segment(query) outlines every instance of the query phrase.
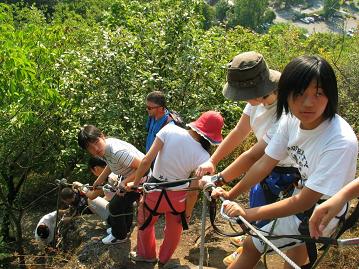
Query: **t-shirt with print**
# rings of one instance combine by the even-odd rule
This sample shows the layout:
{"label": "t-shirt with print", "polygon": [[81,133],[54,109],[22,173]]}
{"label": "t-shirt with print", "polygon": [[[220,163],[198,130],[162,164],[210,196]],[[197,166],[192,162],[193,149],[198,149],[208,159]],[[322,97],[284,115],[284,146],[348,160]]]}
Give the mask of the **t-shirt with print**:
{"label": "t-shirt with print", "polygon": [[[268,144],[274,134],[277,130],[279,123],[276,119],[276,110],[277,100],[273,104],[265,106],[261,105],[253,106],[248,103],[245,107],[243,113],[249,116],[251,129],[252,129],[258,141],[262,139]],[[288,157],[279,161],[278,166],[282,166],[289,167],[289,166],[296,167],[295,163]]]}
{"label": "t-shirt with print", "polygon": [[[167,125],[159,131],[156,136],[163,142],[163,146],[158,154],[154,165],[153,176],[159,180],[174,181],[178,179],[184,179],[189,178],[192,172],[201,164],[209,159],[210,157],[209,153],[201,146],[201,144],[190,135],[187,130],[175,125]],[[188,186],[190,184],[187,184],[180,187]],[[170,189],[175,189],[175,187]]]}
{"label": "t-shirt with print", "polygon": [[[282,116],[278,131],[271,140],[266,148],[265,153],[272,158],[279,160],[289,156],[297,163],[302,179],[302,183],[308,188],[312,190],[323,194],[322,199],[326,199],[338,192],[344,186],[354,179],[356,171],[356,160],[358,152],[358,142],[354,132],[348,123],[337,114],[332,120],[326,120],[313,130],[304,130],[300,128],[300,121],[295,117],[290,115]],[[294,193],[298,193],[298,189]]]}
{"label": "t-shirt with print", "polygon": [[[47,214],[42,217],[38,223],[35,229],[35,238],[36,240],[41,242],[41,241],[47,244],[50,244],[52,241],[54,236],[54,232],[56,219],[56,211],[54,211],[52,212]],[[44,224],[48,227],[49,231],[49,235],[46,239],[42,239],[37,233],[37,229],[40,224]]]}
{"label": "t-shirt with print", "polygon": [[136,170],[130,167],[130,166],[133,161],[135,157],[142,159],[144,156],[144,154],[131,144],[116,138],[106,138],[106,142],[105,153],[103,158],[106,163],[109,167],[112,172],[118,175],[122,175],[125,179]]}

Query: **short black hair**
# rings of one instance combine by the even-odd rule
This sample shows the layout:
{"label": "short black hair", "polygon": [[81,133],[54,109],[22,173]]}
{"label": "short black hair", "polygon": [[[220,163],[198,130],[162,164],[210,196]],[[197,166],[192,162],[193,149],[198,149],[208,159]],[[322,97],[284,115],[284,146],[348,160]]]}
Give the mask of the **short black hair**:
{"label": "short black hair", "polygon": [[67,187],[66,187],[62,189],[60,195],[61,199],[64,200],[72,199],[73,198],[75,193],[71,188]]}
{"label": "short black hair", "polygon": [[90,143],[96,142],[103,134],[102,131],[93,125],[84,125],[80,130],[78,134],[78,143],[81,148],[86,149]]}
{"label": "short black hair", "polygon": [[47,239],[50,233],[48,226],[45,224],[43,223],[41,224],[37,227],[36,232],[39,237],[43,239]]}
{"label": "short black hair", "polygon": [[160,91],[153,91],[148,94],[146,98],[146,101],[152,102],[160,106],[165,108],[166,106],[166,102],[164,93]]}
{"label": "short black hair", "polygon": [[323,115],[325,119],[331,119],[336,115],[338,104],[338,92],[336,76],[331,66],[324,58],[314,55],[316,56],[301,56],[294,59],[289,63],[285,67],[280,78],[278,86],[278,98],[276,115],[278,120],[281,116],[284,109],[287,115],[289,112],[288,99],[291,95],[295,96],[303,93],[314,79],[317,83],[317,87],[321,87],[323,89],[324,93],[328,99],[328,102]]}
{"label": "short black hair", "polygon": [[104,162],[101,158],[95,157],[91,157],[88,161],[88,167],[91,169],[95,168],[97,166],[102,167],[106,167],[106,165],[107,165],[105,161]]}

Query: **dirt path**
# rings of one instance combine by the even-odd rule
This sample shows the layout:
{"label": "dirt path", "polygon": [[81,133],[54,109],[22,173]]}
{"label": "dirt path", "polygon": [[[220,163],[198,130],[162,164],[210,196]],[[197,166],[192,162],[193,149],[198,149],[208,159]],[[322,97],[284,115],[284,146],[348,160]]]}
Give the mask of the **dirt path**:
{"label": "dirt path", "polygon": [[[107,268],[116,269],[114,268],[142,269],[159,268],[157,264],[139,263],[133,263],[128,258],[128,252],[136,249],[137,229],[136,227],[131,235],[131,239],[128,243],[106,246],[98,241],[91,240],[92,237],[100,237],[104,235],[106,227],[99,221],[90,216],[85,216],[86,222],[80,221],[77,229],[71,237],[77,237],[81,243],[68,263],[62,268]],[[190,229],[183,232],[181,241],[171,260],[162,268],[166,269],[179,268],[198,268],[200,253],[200,238],[201,222],[198,211],[196,215],[191,222]],[[218,235],[214,233],[207,217],[206,227],[204,268],[226,268],[222,261],[223,258],[234,251],[236,247],[230,243],[229,239]],[[164,221],[161,217],[156,226],[157,251],[163,238]],[[277,268],[281,267],[282,262],[279,258],[272,256],[267,257],[269,268]],[[221,227],[228,230],[229,226],[224,223],[220,223]],[[264,269],[263,264],[259,264],[255,269]]]}
{"label": "dirt path", "polygon": [[[128,257],[128,253],[136,248],[136,242],[137,228],[135,228],[131,235],[131,240],[126,243],[113,245],[104,245],[98,240],[90,240],[95,237],[101,238],[105,235],[106,225],[94,215],[88,215],[76,218],[64,236],[65,249],[63,252],[49,253],[38,248],[33,242],[33,231],[38,221],[45,212],[43,208],[41,211],[33,212],[25,216],[23,223],[27,245],[27,252],[36,255],[43,255],[46,257],[32,258],[30,256],[26,263],[36,264],[36,266],[27,268],[54,268],[69,269],[82,268],[121,269],[125,268],[132,269],[155,269],[159,268],[157,264],[135,263],[131,262]],[[194,213],[194,217],[191,221],[189,230],[183,232],[180,243],[170,262],[163,267],[163,269],[186,268],[198,268],[200,253],[199,247],[200,241],[201,219],[200,202]],[[237,248],[231,244],[229,239],[218,235],[214,233],[211,227],[207,216],[206,226],[205,247],[205,255],[204,264],[205,268],[215,268],[220,269],[225,268],[222,262],[223,258],[234,251]],[[353,264],[358,264],[357,247],[342,249],[333,248],[322,263],[318,268],[338,268],[345,269],[358,267]],[[267,256],[267,264],[269,269],[282,268],[283,260],[276,255]],[[156,226],[157,251],[163,238],[164,221],[161,217]],[[352,230],[348,236],[352,238],[358,236],[359,232],[359,228]],[[221,228],[230,231],[229,225],[221,221],[219,224]],[[263,263],[259,263],[255,269],[264,269]],[[15,264],[14,268],[18,268]]]}

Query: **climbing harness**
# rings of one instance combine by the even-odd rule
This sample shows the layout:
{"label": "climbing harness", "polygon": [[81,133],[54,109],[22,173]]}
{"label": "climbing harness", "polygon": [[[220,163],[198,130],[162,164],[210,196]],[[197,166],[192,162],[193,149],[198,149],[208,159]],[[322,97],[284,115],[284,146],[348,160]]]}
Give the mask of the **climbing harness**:
{"label": "climbing harness", "polygon": [[[210,198],[210,192],[215,188],[215,184],[207,184],[204,189],[206,195],[210,201],[210,216],[211,224],[215,232],[223,236],[231,237],[245,234],[246,233],[254,237],[259,238],[269,246],[276,252],[294,268],[300,268],[304,269],[315,268],[317,257],[316,243],[320,243],[327,247],[331,245],[341,246],[350,245],[359,245],[359,238],[345,239],[338,239],[342,234],[345,231],[353,226],[358,219],[359,215],[359,202],[355,209],[348,219],[344,221],[340,230],[335,237],[320,237],[317,239],[309,237],[309,230],[301,233],[301,235],[272,235],[269,231],[269,233],[253,226],[245,220],[242,216],[236,217],[230,217],[225,214],[223,208],[225,204],[229,203],[229,201],[222,198],[220,198],[222,202],[221,213],[223,218],[233,223],[239,224],[243,231],[234,233],[226,233],[218,228],[215,223],[217,202],[213,199]],[[314,246],[314,248],[310,247],[308,251],[308,255],[310,259],[310,263],[300,267],[292,261],[288,261],[289,258],[281,251],[277,247],[273,248],[273,244],[269,240],[281,239],[279,238],[290,238],[305,242],[308,245]],[[305,217],[309,216],[310,217],[314,208],[307,211],[309,212],[302,213]],[[306,224],[309,219],[307,217]],[[305,228],[309,228],[307,224]],[[343,219],[343,216],[339,217]],[[305,221],[301,222],[305,224]]]}
{"label": "climbing harness", "polygon": [[[166,181],[161,181],[153,177],[151,177],[148,182],[144,183],[142,187],[144,192],[147,193],[154,191],[160,191],[160,194],[154,208],[152,210],[145,201],[143,203],[144,207],[148,210],[150,214],[139,229],[144,230],[151,222],[153,217],[161,215],[162,214],[157,212],[157,211],[163,197],[165,198],[168,204],[171,209],[171,214],[176,215],[180,215],[181,219],[181,223],[184,230],[188,230],[188,226],[186,218],[185,211],[179,212],[174,208],[170,199],[167,192],[167,188],[180,186],[185,185],[193,180],[197,179],[196,177],[192,178],[175,180],[170,182]],[[179,190],[184,191],[183,188]]]}

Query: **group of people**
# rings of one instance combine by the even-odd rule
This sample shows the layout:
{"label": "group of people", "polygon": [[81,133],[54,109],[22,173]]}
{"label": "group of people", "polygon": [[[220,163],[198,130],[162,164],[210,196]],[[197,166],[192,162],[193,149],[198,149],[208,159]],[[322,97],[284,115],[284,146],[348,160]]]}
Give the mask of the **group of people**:
{"label": "group of people", "polygon": [[[358,180],[353,181],[356,171],[358,148],[357,137],[348,123],[337,114],[338,100],[338,91],[335,73],[329,63],[319,56],[300,56],[288,63],[282,73],[269,68],[263,56],[254,51],[237,54],[229,64],[227,71],[227,81],[223,89],[224,96],[230,100],[247,102],[237,125],[222,142],[223,117],[218,111],[203,112],[197,120],[188,124],[186,129],[176,125],[166,105],[164,94],[158,91],[150,93],[145,100],[149,116],[147,126],[146,154],[141,153],[136,147],[122,140],[106,136],[94,125],[86,125],[78,132],[78,144],[94,157],[104,160],[105,164],[93,185],[94,189],[105,184],[111,174],[117,177],[109,183],[116,192],[106,203],[99,202],[95,203],[110,227],[107,236],[102,239],[103,244],[123,243],[128,240],[133,220],[134,202],[138,202],[137,227],[137,249],[129,254],[132,261],[165,264],[172,256],[180,240],[182,231],[187,228],[199,193],[193,191],[187,192],[188,188],[196,188],[212,183],[223,185],[243,175],[240,181],[229,191],[219,187],[212,191],[212,198],[222,197],[233,202],[239,194],[249,192],[249,209],[234,202],[227,203],[224,208],[226,214],[233,217],[240,215],[267,233],[301,235],[299,227],[309,225],[312,237],[330,236],[347,210],[346,201],[358,194]],[[224,258],[224,263],[230,268],[253,268],[267,247],[260,239],[247,236],[231,240],[240,247],[232,254]],[[305,242],[287,237],[271,241],[280,249],[287,250],[287,255],[299,265],[307,264],[308,256]],[[239,156],[224,170],[216,173],[216,166],[245,140],[252,131],[257,139],[256,144]],[[135,190],[144,182],[160,183],[170,181],[169,187],[140,196]],[[164,238],[157,256],[154,226],[160,215],[165,215]],[[86,197],[93,201],[102,193],[86,192]],[[187,179],[194,175],[198,179],[183,183],[182,179]],[[211,145],[219,145],[211,156]],[[83,191],[84,187],[77,183],[78,189]]]}

